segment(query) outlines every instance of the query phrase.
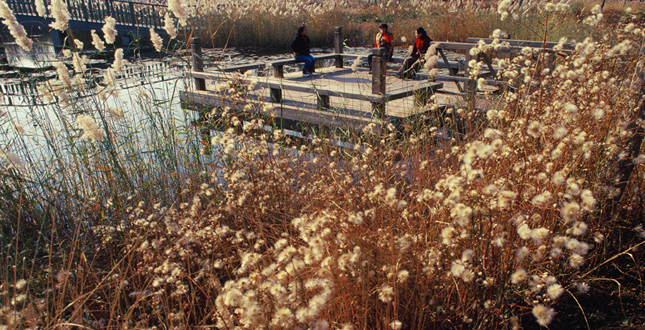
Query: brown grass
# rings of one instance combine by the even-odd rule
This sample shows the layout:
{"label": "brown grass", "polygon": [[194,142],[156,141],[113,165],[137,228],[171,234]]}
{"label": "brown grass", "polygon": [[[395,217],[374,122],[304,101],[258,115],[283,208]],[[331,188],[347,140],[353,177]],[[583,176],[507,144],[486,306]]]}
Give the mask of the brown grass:
{"label": "brown grass", "polygon": [[[156,118],[154,98],[139,95],[140,106],[151,107],[149,121],[130,122],[134,128],[148,122],[152,149],[139,150],[128,144],[135,134],[107,133],[108,140],[82,141],[72,121],[60,142],[73,141],[63,149],[76,151],[57,158],[65,185],[45,180],[31,182],[33,173],[3,159],[0,203],[3,217],[1,255],[0,320],[10,328],[111,328],[426,329],[460,328],[464,329],[570,327],[574,323],[596,329],[627,320],[627,326],[642,326],[642,295],[630,290],[641,288],[644,202],[645,175],[643,148],[625,151],[642,134],[643,80],[633,73],[642,71],[641,35],[619,32],[615,40],[581,42],[572,56],[560,58],[555,67],[545,68],[541,52],[525,53],[506,63],[499,79],[511,86],[485,114],[456,108],[432,114],[438,122],[459,122],[465,129],[445,140],[431,120],[399,128],[392,125],[370,126],[350,138],[357,143],[351,148],[339,148],[325,135],[298,144],[277,129],[267,133],[260,117],[243,124],[231,109],[215,109],[216,119],[229,128],[211,139],[212,154],[196,157],[196,145],[179,143],[180,129]],[[616,175],[623,158],[635,167],[624,190],[616,192]],[[592,297],[614,297],[608,304],[623,313],[604,312],[605,320],[597,319]],[[115,128],[99,99],[95,100],[101,129]],[[140,154],[153,151],[163,162],[146,162]],[[244,86],[238,86],[229,97],[243,97]],[[493,47],[482,46],[479,50],[494,55]],[[470,20],[475,14],[458,14],[461,20]],[[74,108],[60,107],[60,117]],[[114,151],[126,147],[127,158]],[[366,26],[356,23],[350,30]]]}

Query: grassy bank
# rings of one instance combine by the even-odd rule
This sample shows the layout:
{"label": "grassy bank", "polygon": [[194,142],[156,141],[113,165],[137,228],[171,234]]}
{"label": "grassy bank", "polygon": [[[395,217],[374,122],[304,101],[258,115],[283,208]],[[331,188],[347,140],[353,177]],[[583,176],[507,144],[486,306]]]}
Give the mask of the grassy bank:
{"label": "grassy bank", "polygon": [[[482,22],[481,31],[500,26],[517,38],[546,32],[554,41],[569,32],[611,37],[594,40],[579,35],[575,52],[558,57],[555,68],[546,68],[541,53],[525,52],[512,61],[502,62],[504,89],[492,99],[486,113],[454,106],[432,115],[467,128],[447,139],[431,121],[367,127],[361,132],[347,133],[354,146],[341,148],[331,141],[338,136],[322,135],[300,142],[274,128],[271,132],[261,129],[266,123],[245,113],[245,123],[229,108],[214,109],[214,120],[225,128],[203,144],[189,114],[173,109],[180,83],[161,88],[147,80],[125,80],[115,75],[127,64],[117,62],[103,73],[89,70],[72,54],[73,70],[57,64],[57,78],[39,86],[39,94],[22,106],[5,104],[1,107],[0,182],[0,329],[42,328],[140,329],[183,328],[254,329],[535,329],[640,328],[644,325],[642,280],[644,254],[645,158],[642,145],[644,115],[643,32],[636,24],[638,17],[623,16],[609,23],[584,24],[570,6],[556,12],[537,12],[532,25],[510,19],[494,23],[492,14],[483,10],[453,13],[457,20]],[[312,32],[335,25],[335,19],[347,19],[344,33],[373,35],[371,16],[397,17],[396,29],[419,25],[416,17],[390,14],[386,7],[378,11],[368,7],[331,9],[306,16]],[[281,40],[280,20],[252,35],[234,35],[215,19],[209,36],[234,40]],[[233,84],[220,87],[233,101],[243,98],[247,86]],[[445,39],[459,41],[455,26]],[[494,47],[479,46],[478,51],[495,54]],[[170,64],[185,59],[168,56]],[[445,24],[457,24],[441,15]]]}

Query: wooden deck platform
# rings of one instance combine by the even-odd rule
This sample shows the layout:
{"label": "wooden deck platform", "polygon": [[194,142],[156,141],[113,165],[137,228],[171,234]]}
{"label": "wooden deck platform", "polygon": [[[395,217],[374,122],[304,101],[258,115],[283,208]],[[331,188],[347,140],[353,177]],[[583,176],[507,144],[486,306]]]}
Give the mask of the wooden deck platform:
{"label": "wooden deck platform", "polygon": [[[193,77],[206,80],[206,90],[181,91],[180,97],[183,102],[190,102],[207,106],[230,106],[243,107],[250,103],[255,104],[257,109],[265,109],[265,115],[288,120],[345,129],[359,130],[369,123],[379,123],[414,116],[429,110],[424,105],[428,97],[444,86],[440,83],[427,80],[406,80],[386,75],[385,93],[381,95],[372,93],[372,75],[365,69],[327,67],[317,69],[317,75],[304,78],[300,72],[284,74],[284,78],[251,76],[221,72],[193,72]],[[247,89],[244,102],[231,100],[225,91],[217,92],[217,84],[225,83],[229,81],[253,87]],[[281,90],[281,101],[272,97],[272,90]],[[384,104],[384,115],[375,109],[375,104]]]}
{"label": "wooden deck platform", "polygon": [[[193,109],[202,111],[203,120],[207,120],[203,108],[229,106],[237,110],[263,109],[263,114],[284,121],[322,125],[334,128],[358,130],[371,123],[381,124],[401,119],[413,118],[434,108],[427,104],[430,97],[438,93],[431,101],[436,105],[444,105],[483,110],[487,109],[489,100],[484,96],[485,92],[493,92],[506,85],[496,80],[499,69],[493,65],[491,56],[511,58],[525,47],[533,47],[549,54],[546,65],[553,65],[555,56],[551,45],[511,40],[497,53],[479,53],[476,60],[482,62],[481,71],[476,77],[470,77],[465,62],[449,62],[444,50],[468,51],[481,40],[465,43],[437,42],[436,49],[441,58],[437,65],[449,72],[429,77],[427,73],[419,73],[415,80],[401,79],[385,71],[388,67],[380,60],[385,50],[381,48],[372,50],[374,75],[364,68],[344,68],[344,60],[359,59],[357,55],[343,54],[341,28],[335,27],[334,53],[316,54],[319,63],[334,61],[334,67],[319,68],[316,76],[304,78],[301,72],[285,73],[284,66],[296,64],[294,59],[284,59],[251,65],[229,66],[214,71],[204,72],[199,38],[191,39],[191,61],[193,70],[190,74],[195,82],[195,89],[180,92],[182,102],[194,104]],[[259,75],[243,75],[244,70],[273,68],[273,76]],[[234,99],[228,93],[229,85],[244,91],[244,96]],[[478,80],[483,78],[486,85],[478,87]],[[226,88],[221,88],[223,83],[228,84]],[[470,59],[467,51],[466,62]]]}

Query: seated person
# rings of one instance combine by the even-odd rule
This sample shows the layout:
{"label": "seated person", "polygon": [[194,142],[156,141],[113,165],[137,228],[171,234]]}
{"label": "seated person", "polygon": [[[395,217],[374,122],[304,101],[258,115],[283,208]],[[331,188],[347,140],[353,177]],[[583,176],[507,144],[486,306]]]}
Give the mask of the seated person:
{"label": "seated person", "polygon": [[307,30],[304,24],[298,27],[298,33],[295,38],[291,43],[291,47],[294,52],[294,57],[297,62],[304,62],[303,71],[303,77],[313,76],[314,75],[316,59],[311,55],[309,47],[310,41],[307,35]]}
{"label": "seated person", "polygon": [[[383,56],[383,60],[386,62],[391,60],[393,53],[393,34],[388,31],[388,25],[385,23],[380,23],[379,28],[380,32],[376,36],[375,48],[384,48],[387,50]],[[368,64],[371,72],[372,64],[373,54],[369,54],[367,58]]]}
{"label": "seated person", "polygon": [[416,74],[416,73],[420,68],[423,58],[432,41],[428,36],[426,31],[420,26],[415,32],[416,39],[410,56],[406,58],[397,74],[398,77],[403,78],[413,78]]}

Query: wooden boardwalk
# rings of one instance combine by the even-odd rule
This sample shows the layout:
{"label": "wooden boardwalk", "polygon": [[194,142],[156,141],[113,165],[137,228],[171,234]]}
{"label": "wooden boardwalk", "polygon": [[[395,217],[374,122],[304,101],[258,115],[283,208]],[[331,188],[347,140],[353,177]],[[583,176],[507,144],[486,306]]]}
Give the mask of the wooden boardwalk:
{"label": "wooden boardwalk", "polygon": [[[180,100],[191,108],[202,112],[202,119],[206,120],[208,109],[228,106],[238,111],[254,110],[268,116],[298,123],[305,123],[343,129],[359,130],[371,123],[383,124],[405,120],[414,120],[420,115],[443,106],[461,107],[474,110],[485,110],[489,108],[486,93],[508,87],[496,80],[499,69],[493,65],[490,55],[496,55],[501,58],[511,58],[523,47],[532,47],[549,55],[547,66],[554,66],[555,52],[550,44],[537,48],[541,44],[525,41],[509,40],[495,53],[477,55],[477,62],[481,61],[480,72],[474,77],[469,76],[465,61],[450,62],[443,50],[467,51],[477,43],[461,43],[437,42],[436,48],[441,57],[438,67],[449,72],[428,77],[427,73],[418,73],[415,80],[401,79],[386,72],[387,66],[381,60],[384,49],[374,49],[374,74],[370,75],[366,68],[344,68],[345,60],[356,59],[360,56],[342,53],[341,28],[337,27],[335,31],[335,53],[315,55],[318,63],[333,61],[336,66],[317,69],[317,76],[305,77],[299,72],[284,73],[284,65],[297,65],[294,59],[280,60],[236,66],[223,66],[216,70],[204,72],[202,53],[199,38],[191,39],[191,61],[193,69],[190,74],[195,83],[195,89],[180,92]],[[241,74],[247,70],[273,67],[273,76]],[[234,97],[227,92],[231,87],[236,91],[243,91],[243,96]]]}
{"label": "wooden boardwalk", "polygon": [[[239,71],[243,72],[260,66],[244,66],[224,71],[219,70],[204,72],[203,58],[200,38],[191,39],[191,76],[195,83],[195,89],[180,91],[180,100],[188,108],[200,111],[202,120],[207,122],[209,109],[220,107],[231,107],[237,112],[254,111],[276,119],[282,128],[285,121],[298,125],[302,123],[325,126],[333,129],[360,130],[370,123],[383,124],[395,120],[415,116],[429,109],[425,105],[429,97],[444,85],[428,80],[423,81],[405,80],[386,76],[386,66],[381,57],[385,49],[374,50],[375,58],[373,64],[374,74],[370,75],[366,69],[344,68],[341,39],[341,27],[336,27],[335,32],[335,53],[316,56],[317,60],[332,59],[336,67],[320,68],[315,76],[304,76],[299,72],[284,74],[284,65],[297,64],[293,59],[273,61],[261,66],[273,68],[273,76],[256,76],[230,72]],[[230,95],[239,93],[243,92],[242,96]],[[208,135],[206,127],[203,134]]]}

